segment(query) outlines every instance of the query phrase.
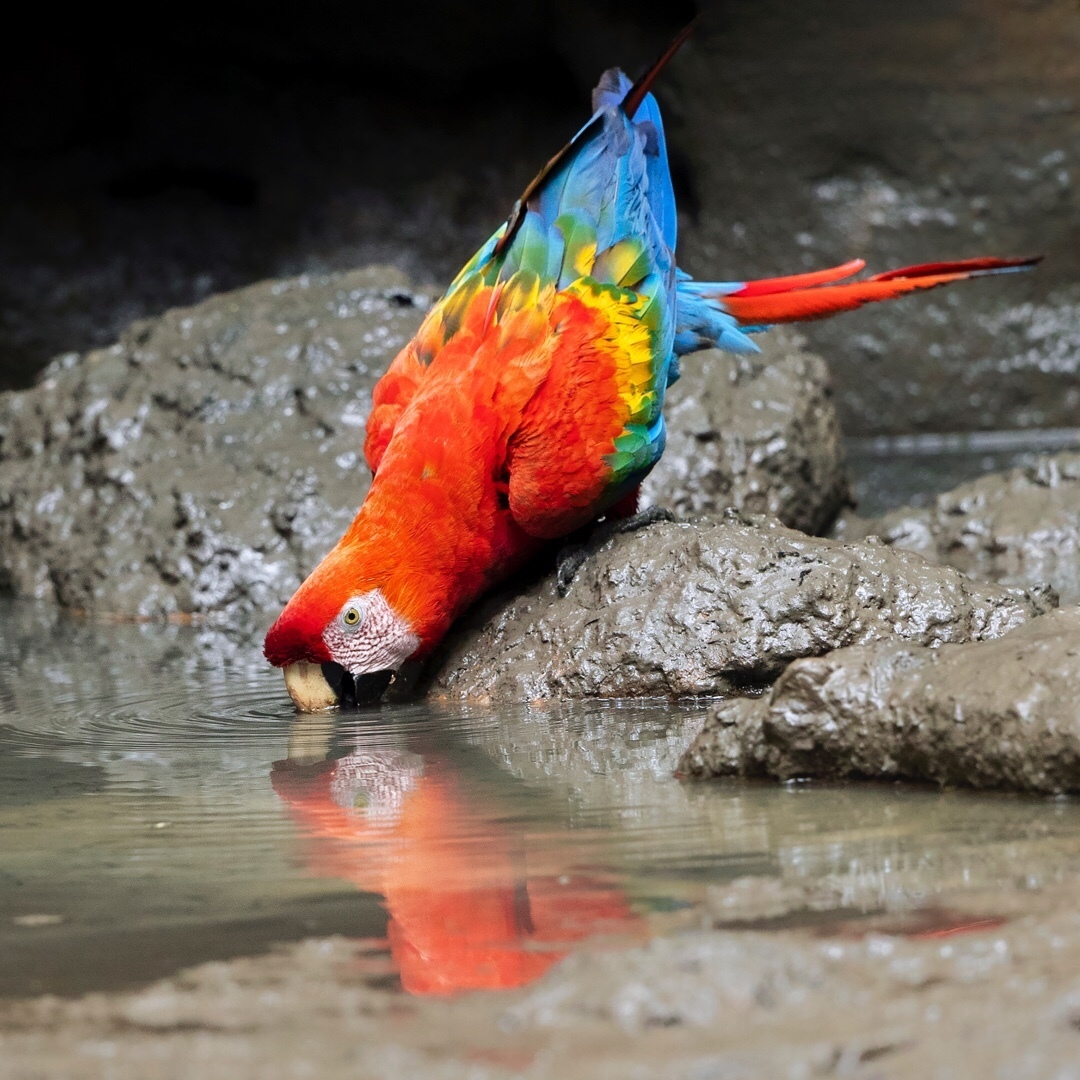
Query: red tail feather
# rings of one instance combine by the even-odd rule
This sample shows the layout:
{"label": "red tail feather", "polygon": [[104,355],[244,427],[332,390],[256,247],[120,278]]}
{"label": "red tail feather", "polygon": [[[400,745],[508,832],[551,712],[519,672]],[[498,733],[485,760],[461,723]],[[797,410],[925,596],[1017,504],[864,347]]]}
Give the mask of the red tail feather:
{"label": "red tail feather", "polygon": [[841,266],[806,274],[749,282],[738,292],[720,298],[729,312],[745,325],[813,320],[860,307],[865,303],[893,299],[909,292],[933,288],[953,281],[1030,268],[1041,260],[1041,256],[1009,259],[981,258],[917,265],[884,272],[861,282],[826,284],[856,273],[864,265],[861,260],[854,260]]}

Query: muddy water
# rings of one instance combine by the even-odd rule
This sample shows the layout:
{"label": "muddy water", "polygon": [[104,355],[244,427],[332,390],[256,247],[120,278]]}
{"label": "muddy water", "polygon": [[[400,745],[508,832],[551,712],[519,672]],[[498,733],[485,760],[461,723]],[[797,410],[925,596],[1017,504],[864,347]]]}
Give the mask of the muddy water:
{"label": "muddy water", "polygon": [[48,609],[8,602],[0,606],[0,997],[136,986],[204,960],[261,954],[276,943],[335,934],[366,940],[385,961],[380,977],[387,987],[421,994],[525,986],[585,939],[634,944],[709,911],[710,924],[823,932],[881,918],[896,932],[947,933],[974,924],[955,897],[984,888],[1001,897],[1002,917],[1022,911],[1027,892],[1080,873],[1080,804],[887,786],[680,784],[671,774],[681,751],[700,726],[704,705],[637,702],[494,710],[401,705],[336,717],[298,719],[254,643],[203,628],[81,622]]}

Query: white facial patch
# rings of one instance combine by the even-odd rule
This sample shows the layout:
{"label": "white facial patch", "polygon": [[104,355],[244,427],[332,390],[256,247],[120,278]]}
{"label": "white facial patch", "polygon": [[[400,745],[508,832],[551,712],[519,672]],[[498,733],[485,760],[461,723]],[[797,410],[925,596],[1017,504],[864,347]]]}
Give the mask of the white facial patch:
{"label": "white facial patch", "polygon": [[350,598],[323,633],[323,639],[334,661],[354,675],[386,670],[396,670],[419,647],[420,641],[405,621],[397,615],[378,589]]}

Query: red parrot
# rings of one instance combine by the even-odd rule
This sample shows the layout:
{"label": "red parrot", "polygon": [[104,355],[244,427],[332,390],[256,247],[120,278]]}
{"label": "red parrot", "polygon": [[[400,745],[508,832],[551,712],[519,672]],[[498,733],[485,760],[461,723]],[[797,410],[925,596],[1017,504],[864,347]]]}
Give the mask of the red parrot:
{"label": "red parrot", "polygon": [[709,346],[742,353],[758,350],[748,335],[776,323],[818,318],[954,281],[1029,267],[1037,260],[984,258],[906,267],[859,281],[845,281],[865,266],[861,259],[818,272],[749,282],[697,283],[675,266],[676,214],[660,111],[649,87],[686,37],[685,31],[635,85],[618,69],[607,70],[593,94],[593,117],[530,183],[507,220],[465,266],[376,385],[364,450],[374,477],[367,497],[345,535],[298,589],[266,636],[265,656],[284,670],[288,691],[302,711],[377,699],[403,661],[428,654],[467,606],[544,546],[601,517],[633,513],[638,485],[664,452],[664,391],[678,376],[678,356]]}

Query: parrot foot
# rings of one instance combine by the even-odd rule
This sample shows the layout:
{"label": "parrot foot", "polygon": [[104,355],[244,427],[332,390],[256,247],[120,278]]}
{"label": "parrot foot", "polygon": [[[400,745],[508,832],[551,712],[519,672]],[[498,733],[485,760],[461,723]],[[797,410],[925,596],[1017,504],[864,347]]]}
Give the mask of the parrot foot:
{"label": "parrot foot", "polygon": [[605,521],[595,530],[586,543],[567,546],[557,554],[557,591],[560,598],[567,595],[578,571],[596,549],[614,536],[622,533],[633,532],[659,522],[671,522],[675,520],[674,515],[664,507],[651,506],[628,517]]}
{"label": "parrot foot", "polygon": [[557,594],[561,598],[566,596],[578,571],[587,559],[590,552],[585,544],[569,546],[560,550],[557,556]]}

